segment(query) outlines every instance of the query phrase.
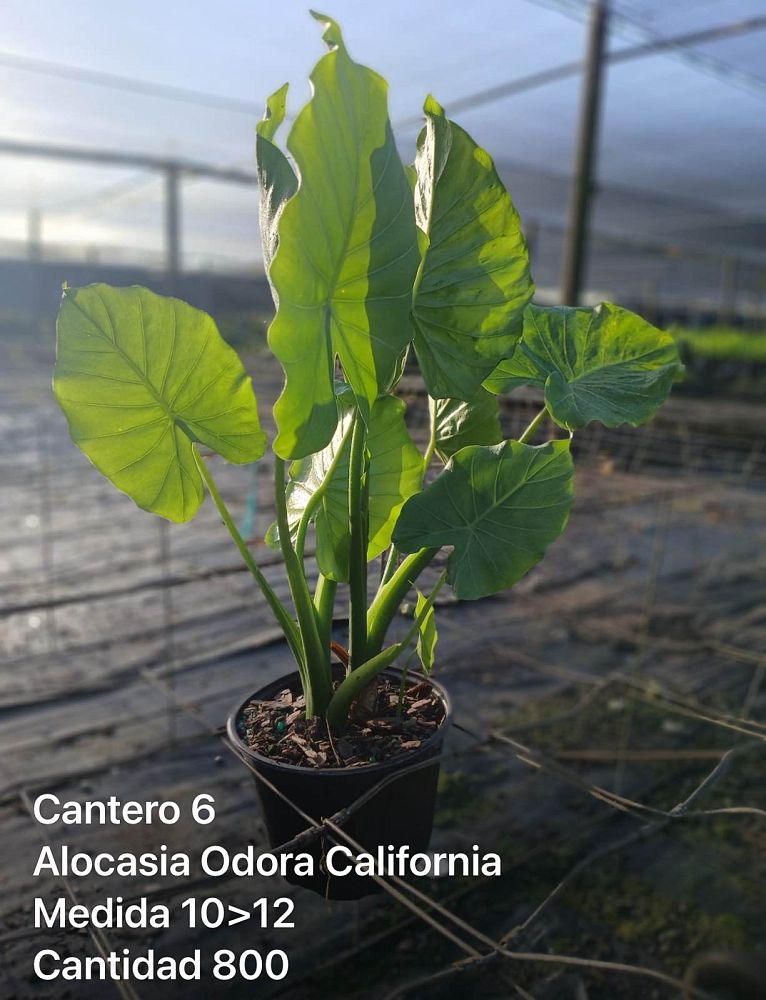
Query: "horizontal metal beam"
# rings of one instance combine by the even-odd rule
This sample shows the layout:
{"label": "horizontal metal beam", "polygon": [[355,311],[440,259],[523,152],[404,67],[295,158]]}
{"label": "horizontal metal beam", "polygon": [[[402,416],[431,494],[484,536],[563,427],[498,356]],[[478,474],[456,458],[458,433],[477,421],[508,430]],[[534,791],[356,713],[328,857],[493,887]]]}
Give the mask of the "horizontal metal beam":
{"label": "horizontal metal beam", "polygon": [[123,75],[45,60],[10,52],[2,51],[0,55],[0,65],[14,70],[62,78],[86,84],[130,92],[145,96],[200,105],[229,112],[242,113],[254,118],[260,117],[264,107],[258,103],[237,98]]}
{"label": "horizontal metal beam", "polygon": [[[766,14],[667,37],[659,37],[620,49],[604,53],[603,58],[606,63],[619,64],[654,55],[733,37],[766,30]],[[470,110],[580,74],[585,65],[580,59],[564,63],[478,91],[460,98],[446,102],[450,115]],[[396,121],[395,128],[422,124],[424,118],[421,114]]]}
{"label": "horizontal metal beam", "polygon": [[129,167],[160,172],[176,172],[183,175],[251,186],[257,184],[256,172],[223,167],[200,162],[160,157],[137,153],[6,139],[0,139],[0,154],[80,162],[118,167]]}

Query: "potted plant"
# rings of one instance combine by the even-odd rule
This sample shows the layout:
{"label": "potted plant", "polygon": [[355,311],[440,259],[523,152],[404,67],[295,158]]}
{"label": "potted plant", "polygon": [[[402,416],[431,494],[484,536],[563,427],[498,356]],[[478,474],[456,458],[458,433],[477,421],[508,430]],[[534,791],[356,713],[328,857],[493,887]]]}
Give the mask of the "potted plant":
{"label": "potted plant", "polygon": [[[386,777],[400,773],[354,814],[347,829],[367,847],[407,844],[422,851],[430,837],[438,764],[410,768],[439,754],[450,711],[447,695],[431,678],[435,645],[434,600],[445,584],[458,599],[475,600],[511,586],[533,567],[565,527],[572,498],[571,436],[592,420],[608,426],[643,423],[662,405],[680,368],[673,338],[620,307],[550,308],[531,304],[534,290],[520,219],[488,155],[428,97],[414,167],[403,167],[388,123],[386,82],[350,59],[336,23],[316,14],[329,49],[312,72],[313,95],[291,124],[285,155],[274,139],[285,116],[286,86],[270,97],[256,139],[264,259],[276,306],[267,342],[284,370],[284,388],[274,407],[275,522],[266,540],[281,551],[292,600],[288,607],[269,585],[216,488],[213,455],[234,463],[256,463],[267,449],[249,376],[208,315],[178,300],[135,287],[65,288],[58,323],[54,389],[74,440],[98,469],[142,508],[180,523],[191,520],[208,492],[279,625],[295,660],[296,673],[243,698],[229,719],[229,735],[256,769],[311,817],[329,816]],[[429,398],[430,436],[424,455],[413,443],[396,390],[410,350],[417,361]],[[545,406],[518,440],[502,440],[497,395],[522,384],[542,388]],[[269,788],[260,788],[272,845],[290,840],[307,822]],[[423,573],[445,546],[452,553],[427,594],[418,592],[407,634],[390,642],[388,628]],[[369,890],[369,881],[329,880],[321,871],[303,882],[338,897]],[[348,648],[333,641],[332,629],[338,584],[348,585]],[[570,434],[543,443],[535,438],[546,416]],[[304,553],[312,531],[319,577],[312,591]],[[380,556],[386,560],[378,583],[370,587],[369,565]],[[406,674],[414,649],[424,672]]]}

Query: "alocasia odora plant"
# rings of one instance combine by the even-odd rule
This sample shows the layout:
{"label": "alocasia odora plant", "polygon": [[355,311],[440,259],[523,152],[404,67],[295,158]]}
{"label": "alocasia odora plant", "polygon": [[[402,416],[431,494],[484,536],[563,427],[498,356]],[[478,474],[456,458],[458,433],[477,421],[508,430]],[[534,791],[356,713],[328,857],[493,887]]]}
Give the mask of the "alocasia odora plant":
{"label": "alocasia odora plant", "polygon": [[[477,599],[515,584],[565,528],[572,497],[571,436],[592,420],[610,426],[644,423],[662,404],[680,367],[673,338],[620,307],[605,303],[593,309],[537,306],[520,219],[489,155],[429,97],[413,167],[403,167],[388,119],[386,82],[377,74],[351,60],[335,21],[317,14],[329,50],[312,72],[313,96],[294,119],[283,153],[275,139],[285,116],[286,86],[271,97],[255,138],[264,260],[276,307],[267,340],[286,376],[274,413],[275,521],[266,540],[282,552],[293,604],[283,603],[265,579],[216,488],[204,449],[234,463],[256,463],[267,448],[249,378],[234,350],[223,341],[210,317],[185,303],[141,289],[96,285],[65,290],[59,320],[54,392],[68,419],[72,438],[102,473],[143,508],[180,523],[194,518],[207,490],[282,629],[300,672],[308,713],[341,728],[355,697],[414,641],[425,669],[431,668],[435,638],[432,603],[445,581],[460,599]],[[394,394],[412,346],[429,396],[430,436],[425,455],[414,445],[405,423],[405,403]],[[544,408],[518,440],[502,440],[497,396],[522,384],[544,390]],[[414,621],[404,640],[386,645],[387,628],[418,577],[444,546],[453,551],[429,596],[418,593]],[[331,631],[338,582],[349,584],[349,662],[345,680],[332,684]],[[570,435],[536,445],[532,441],[547,414]],[[311,591],[305,563],[308,532],[313,532],[319,580]],[[385,571],[374,595],[368,594],[368,563],[385,554]],[[423,478],[436,462],[444,467],[426,486]]]}

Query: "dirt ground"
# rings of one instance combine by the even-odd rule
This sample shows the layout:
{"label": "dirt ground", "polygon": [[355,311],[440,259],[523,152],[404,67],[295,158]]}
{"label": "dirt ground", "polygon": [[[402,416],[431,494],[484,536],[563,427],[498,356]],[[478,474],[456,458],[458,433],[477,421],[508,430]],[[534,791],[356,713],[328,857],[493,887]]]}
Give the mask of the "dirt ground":
{"label": "dirt ground", "polygon": [[[461,850],[475,844],[503,855],[500,879],[418,880],[418,888],[462,922],[414,901],[454,934],[452,940],[388,893],[353,904],[331,903],[272,879],[109,880],[108,891],[127,900],[143,894],[178,908],[182,899],[215,895],[238,905],[264,894],[294,896],[296,931],[254,936],[249,924],[194,933],[179,924],[153,934],[104,931],[108,948],[149,946],[168,954],[272,944],[290,953],[291,972],[284,984],[259,982],[256,995],[294,1000],[529,996],[562,1000],[678,997],[676,988],[634,973],[542,961],[529,955],[568,956],[645,967],[680,977],[694,956],[709,949],[764,950],[766,857],[766,682],[766,404],[678,395],[653,427],[637,431],[589,431],[577,439],[577,498],[567,534],[511,593],[476,603],[439,602],[438,677],[451,691],[457,715],[441,777],[434,850]],[[220,727],[236,699],[290,669],[290,656],[209,502],[192,525],[172,526],[139,511],[105,482],[70,443],[49,391],[51,350],[8,337],[0,346],[0,797],[2,997],[118,997],[118,988],[95,983],[63,987],[34,980],[30,957],[42,947],[72,947],[73,934],[32,927],[31,898],[61,896],[66,886],[31,874],[45,834],[78,850],[155,849],[156,836],[131,827],[42,828],[30,818],[29,802],[42,790],[63,798],[175,799],[185,804],[205,790],[217,797],[216,842],[237,849],[266,843],[251,778],[220,741]],[[270,467],[238,468],[215,465],[225,498],[248,534],[261,538],[271,519]],[[168,849],[195,851],[209,843],[209,832],[189,823],[162,830]],[[251,364],[266,423],[278,375],[257,355]],[[508,433],[517,433],[535,411],[534,393],[509,399],[504,415]],[[281,596],[287,592],[275,554],[256,544],[257,559]],[[133,993],[143,998],[212,995],[140,982]],[[69,885],[80,901],[96,902],[105,890],[94,878],[77,878]],[[408,384],[416,437],[425,429],[415,383]],[[216,998],[253,995],[240,983],[215,985]],[[82,953],[94,954],[98,943],[84,933],[75,940]],[[488,956],[487,936],[516,957]]]}

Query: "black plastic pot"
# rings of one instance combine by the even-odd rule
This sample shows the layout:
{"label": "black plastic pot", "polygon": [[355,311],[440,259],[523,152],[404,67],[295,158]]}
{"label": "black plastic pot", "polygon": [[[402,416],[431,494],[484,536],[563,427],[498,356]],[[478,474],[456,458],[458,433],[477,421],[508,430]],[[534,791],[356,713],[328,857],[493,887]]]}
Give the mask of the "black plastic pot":
{"label": "black plastic pot", "polygon": [[[285,764],[256,753],[243,740],[243,712],[252,700],[270,700],[287,687],[295,693],[300,691],[299,675],[294,673],[270,683],[238,704],[228,717],[227,730],[229,737],[255,771],[254,778],[262,807],[271,847],[282,846],[307,828],[307,823],[294,809],[256,777],[261,774],[305,813],[317,820],[330,817],[347,807],[385,778],[396,775],[343,824],[343,829],[369,852],[380,846],[409,846],[413,853],[426,850],[431,836],[440,762],[413,770],[412,766],[440,754],[451,716],[451,701],[443,687],[429,678],[427,680],[443,702],[445,714],[441,725],[421,746],[390,761],[345,769],[317,769]],[[357,899],[379,890],[372,878],[357,875],[331,876],[324,867],[323,858],[328,847],[344,842],[325,830],[321,836],[299,850],[313,854],[314,874],[310,877],[290,875],[287,881],[310,889],[330,899]],[[383,674],[398,684],[402,675],[397,669],[390,669]],[[426,679],[410,672],[411,679]]]}

